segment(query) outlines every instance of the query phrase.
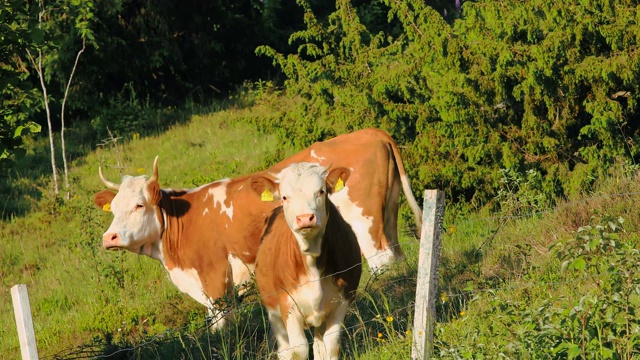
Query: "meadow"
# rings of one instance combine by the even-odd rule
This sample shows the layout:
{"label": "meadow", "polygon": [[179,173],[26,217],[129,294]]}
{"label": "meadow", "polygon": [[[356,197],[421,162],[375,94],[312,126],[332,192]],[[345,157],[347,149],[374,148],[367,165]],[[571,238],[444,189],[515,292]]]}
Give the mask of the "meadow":
{"label": "meadow", "polygon": [[[125,252],[103,251],[100,238],[113,216],[93,206],[92,195],[103,188],[97,173],[100,165],[108,178],[116,181],[122,175],[149,174],[154,157],[158,154],[160,181],[163,187],[188,188],[216,180],[260,170],[296,149],[276,150],[284,140],[259,124],[262,108],[250,107],[187,113],[169,129],[137,128],[126,137],[110,136],[78,152],[71,165],[69,199],[52,196],[46,169],[46,143],[35,138],[20,165],[3,181],[4,219],[0,224],[0,359],[20,357],[9,289],[20,282],[28,286],[40,355],[44,359],[104,358],[109,359],[270,359],[266,317],[254,289],[232,302],[240,320],[221,332],[208,332],[205,309],[173,286],[161,265],[152,259]],[[490,213],[485,207],[473,212],[459,212],[454,204],[447,203],[444,225],[434,350],[438,358],[600,358],[629,359],[639,356],[640,317],[635,309],[640,301],[640,275],[636,274],[640,260],[637,203],[640,193],[636,166],[621,164],[587,193],[558,201],[554,207],[543,206],[527,188],[527,179],[504,174],[503,185],[492,201],[500,202],[500,213]],[[407,257],[379,276],[363,276],[356,300],[346,320],[342,344],[343,359],[389,359],[410,358],[418,240],[405,216],[400,216],[400,242]],[[421,189],[413,189],[417,198],[422,199]]]}

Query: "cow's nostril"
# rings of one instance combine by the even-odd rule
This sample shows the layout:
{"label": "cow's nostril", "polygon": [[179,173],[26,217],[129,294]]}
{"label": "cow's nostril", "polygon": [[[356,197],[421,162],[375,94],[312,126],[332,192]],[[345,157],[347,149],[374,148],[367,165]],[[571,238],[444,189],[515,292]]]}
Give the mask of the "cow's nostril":
{"label": "cow's nostril", "polygon": [[118,233],[107,233],[103,235],[103,246],[106,248],[110,248],[119,246],[120,240]]}

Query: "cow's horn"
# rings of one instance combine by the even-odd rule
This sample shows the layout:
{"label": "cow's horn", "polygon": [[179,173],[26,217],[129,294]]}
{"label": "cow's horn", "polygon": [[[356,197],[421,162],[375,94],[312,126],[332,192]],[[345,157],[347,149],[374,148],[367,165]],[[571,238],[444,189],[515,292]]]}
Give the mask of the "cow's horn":
{"label": "cow's horn", "polygon": [[117,184],[112,182],[105,179],[101,170],[101,167],[99,167],[99,175],[102,181],[108,189],[117,190],[119,190],[120,184]]}
{"label": "cow's horn", "polygon": [[156,156],[154,161],[153,168],[153,174],[149,181],[158,181],[158,160],[159,156]]}

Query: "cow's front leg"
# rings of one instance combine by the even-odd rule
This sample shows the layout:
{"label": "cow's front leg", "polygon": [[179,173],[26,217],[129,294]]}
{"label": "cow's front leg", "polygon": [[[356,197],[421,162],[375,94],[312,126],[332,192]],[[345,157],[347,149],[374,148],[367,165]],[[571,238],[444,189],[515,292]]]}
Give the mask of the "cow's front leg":
{"label": "cow's front leg", "polygon": [[277,350],[279,359],[283,359],[284,355],[279,352],[281,351],[290,348],[289,339],[285,325],[283,322],[283,318],[281,317],[279,309],[268,310],[268,315],[271,326],[271,332],[277,343]]}
{"label": "cow's front leg", "polygon": [[287,317],[286,324],[286,329],[289,341],[289,346],[285,349],[279,349],[279,359],[299,359],[301,360],[308,359],[309,349],[309,345],[304,330],[303,318],[298,311],[294,311]]}
{"label": "cow's front leg", "polygon": [[326,345],[324,341],[324,336],[326,327],[324,322],[321,325],[314,328],[314,340],[313,345],[314,359],[327,359],[326,352]]}
{"label": "cow's front leg", "polygon": [[314,359],[330,360],[339,359],[340,341],[340,336],[345,318],[349,307],[349,302],[343,299],[337,300],[338,302],[331,313],[327,314],[326,320],[324,324],[324,332],[322,336],[324,343],[324,353],[314,354]]}

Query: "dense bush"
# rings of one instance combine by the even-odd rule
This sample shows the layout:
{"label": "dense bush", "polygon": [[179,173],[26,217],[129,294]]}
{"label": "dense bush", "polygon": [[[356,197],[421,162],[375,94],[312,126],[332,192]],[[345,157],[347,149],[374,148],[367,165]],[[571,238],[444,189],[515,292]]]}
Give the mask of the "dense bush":
{"label": "dense bush", "polygon": [[349,1],[337,1],[337,9],[325,22],[319,21],[308,6],[305,15],[307,29],[293,34],[290,41],[298,46],[298,53],[286,55],[267,47],[258,48],[260,53],[270,56],[287,76],[287,96],[298,101],[262,128],[278,127],[294,147],[302,147],[325,137],[363,127],[374,126],[388,130],[405,147],[404,154],[415,189],[425,187],[445,189],[449,199],[479,206],[487,204],[499,188],[502,170],[523,173],[533,171],[541,174],[540,190],[546,198],[570,196],[584,191],[618,159],[638,160],[639,124],[634,121],[639,112],[640,57],[636,56],[640,29],[637,23],[637,2],[582,1],[578,4],[537,0],[531,3],[487,1],[464,2],[459,19],[448,23],[442,15],[421,1],[384,1],[389,8],[389,17],[401,23],[404,31],[396,37],[383,32],[371,33],[359,20],[358,14]]}

